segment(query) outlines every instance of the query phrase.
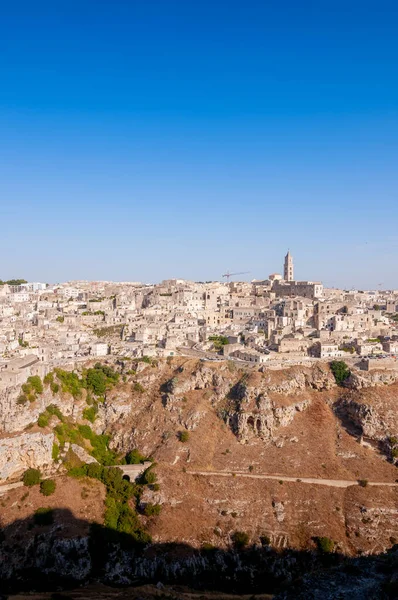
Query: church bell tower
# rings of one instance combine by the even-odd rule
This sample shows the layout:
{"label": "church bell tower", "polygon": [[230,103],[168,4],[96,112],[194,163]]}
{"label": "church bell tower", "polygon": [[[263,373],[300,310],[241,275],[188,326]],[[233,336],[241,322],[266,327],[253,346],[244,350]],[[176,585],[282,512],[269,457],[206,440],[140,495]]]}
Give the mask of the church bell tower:
{"label": "church bell tower", "polygon": [[293,259],[290,253],[290,251],[289,250],[286,256],[285,255],[284,268],[284,280],[287,281],[294,281],[294,270]]}

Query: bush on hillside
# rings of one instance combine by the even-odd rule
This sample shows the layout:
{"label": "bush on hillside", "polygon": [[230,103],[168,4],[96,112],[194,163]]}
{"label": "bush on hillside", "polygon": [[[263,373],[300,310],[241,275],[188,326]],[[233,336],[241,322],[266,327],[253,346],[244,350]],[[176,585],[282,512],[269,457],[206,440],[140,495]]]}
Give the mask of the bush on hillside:
{"label": "bush on hillside", "polygon": [[234,547],[239,550],[242,549],[248,545],[249,541],[249,535],[245,532],[239,531],[235,531],[232,535],[231,537]]}
{"label": "bush on hillside", "polygon": [[179,441],[185,443],[189,441],[190,435],[188,431],[180,431],[178,435]]}
{"label": "bush on hillside", "polygon": [[330,363],[330,367],[335,378],[337,385],[341,385],[347,380],[351,373],[347,365],[344,361],[333,361]]}
{"label": "bush on hillside", "polygon": [[140,453],[138,449],[134,449],[128,453],[125,458],[126,458],[126,463],[129,464],[139,464],[144,463],[146,459],[145,456]]}
{"label": "bush on hillside", "polygon": [[25,486],[27,486],[31,487],[40,483],[41,479],[41,474],[39,469],[31,468],[29,468],[24,472],[22,480]]}
{"label": "bush on hillside", "polygon": [[319,550],[323,553],[332,553],[334,549],[335,545],[334,541],[327,537],[315,537],[314,540],[316,543]]}
{"label": "bush on hillside", "polygon": [[53,479],[49,479],[42,481],[40,484],[40,491],[44,496],[48,496],[52,495],[55,491],[56,487],[56,483]]}

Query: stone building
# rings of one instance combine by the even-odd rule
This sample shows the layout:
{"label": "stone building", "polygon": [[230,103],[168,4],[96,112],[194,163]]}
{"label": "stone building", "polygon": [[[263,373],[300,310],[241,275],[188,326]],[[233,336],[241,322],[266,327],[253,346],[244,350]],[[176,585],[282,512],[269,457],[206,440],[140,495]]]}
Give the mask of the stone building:
{"label": "stone building", "polygon": [[294,270],[293,259],[290,253],[290,251],[289,250],[286,256],[285,255],[284,266],[284,280],[287,281],[294,281]]}

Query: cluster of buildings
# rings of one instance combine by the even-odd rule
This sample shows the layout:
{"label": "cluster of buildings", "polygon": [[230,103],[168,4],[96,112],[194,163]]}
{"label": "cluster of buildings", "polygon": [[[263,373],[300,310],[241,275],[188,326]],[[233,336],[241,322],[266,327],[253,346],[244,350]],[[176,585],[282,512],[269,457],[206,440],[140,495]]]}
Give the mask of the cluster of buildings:
{"label": "cluster of buildings", "polygon": [[369,365],[373,361],[394,360],[398,352],[398,291],[348,291],[324,288],[320,282],[295,281],[293,259],[289,251],[285,258],[283,276],[273,272],[267,279],[245,282],[212,282],[206,283],[172,279],[149,285],[133,282],[101,282],[75,281],[57,285],[32,283],[16,286],[0,285],[0,387],[25,381],[27,374],[42,373],[69,362],[111,354],[119,357],[166,356],[186,354],[209,358],[216,357],[215,348],[232,360],[255,363],[302,360],[330,359],[338,357],[363,359]]}

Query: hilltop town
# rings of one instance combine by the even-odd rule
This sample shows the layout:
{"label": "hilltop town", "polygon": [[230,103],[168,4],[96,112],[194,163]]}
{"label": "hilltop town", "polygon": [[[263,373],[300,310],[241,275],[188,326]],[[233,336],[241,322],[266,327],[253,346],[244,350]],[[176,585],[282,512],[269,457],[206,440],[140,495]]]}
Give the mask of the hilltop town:
{"label": "hilltop town", "polygon": [[[282,273],[249,282],[195,282],[173,279],[154,284],[75,281],[56,285],[11,280],[0,284],[0,496],[2,509],[0,551],[7,552],[7,560],[0,561],[0,579],[10,591],[43,585],[43,573],[58,585],[68,578],[79,586],[95,577],[98,582],[126,585],[140,581],[198,584],[193,572],[224,589],[278,592],[310,569],[317,574],[325,559],[351,570],[353,562],[362,579],[354,582],[360,599],[370,585],[377,598],[383,586],[395,584],[392,566],[397,541],[398,447],[396,400],[398,385],[398,291],[326,289],[320,282],[295,281],[293,257],[288,251]],[[383,556],[383,579],[377,575],[378,556]],[[338,586],[354,586],[349,576]]]}
{"label": "hilltop town", "polygon": [[21,384],[31,375],[43,376],[54,368],[108,355],[131,358],[179,356],[183,355],[212,360],[229,359],[243,364],[264,363],[273,368],[341,357],[365,370],[386,368],[395,370],[398,351],[398,291],[326,289],[320,282],[295,281],[293,258],[289,251],[285,258],[283,276],[273,272],[267,279],[245,282],[200,282],[172,279],[151,285],[136,282],[76,281],[53,285],[41,283],[21,283],[17,280],[0,284],[0,389]]}

